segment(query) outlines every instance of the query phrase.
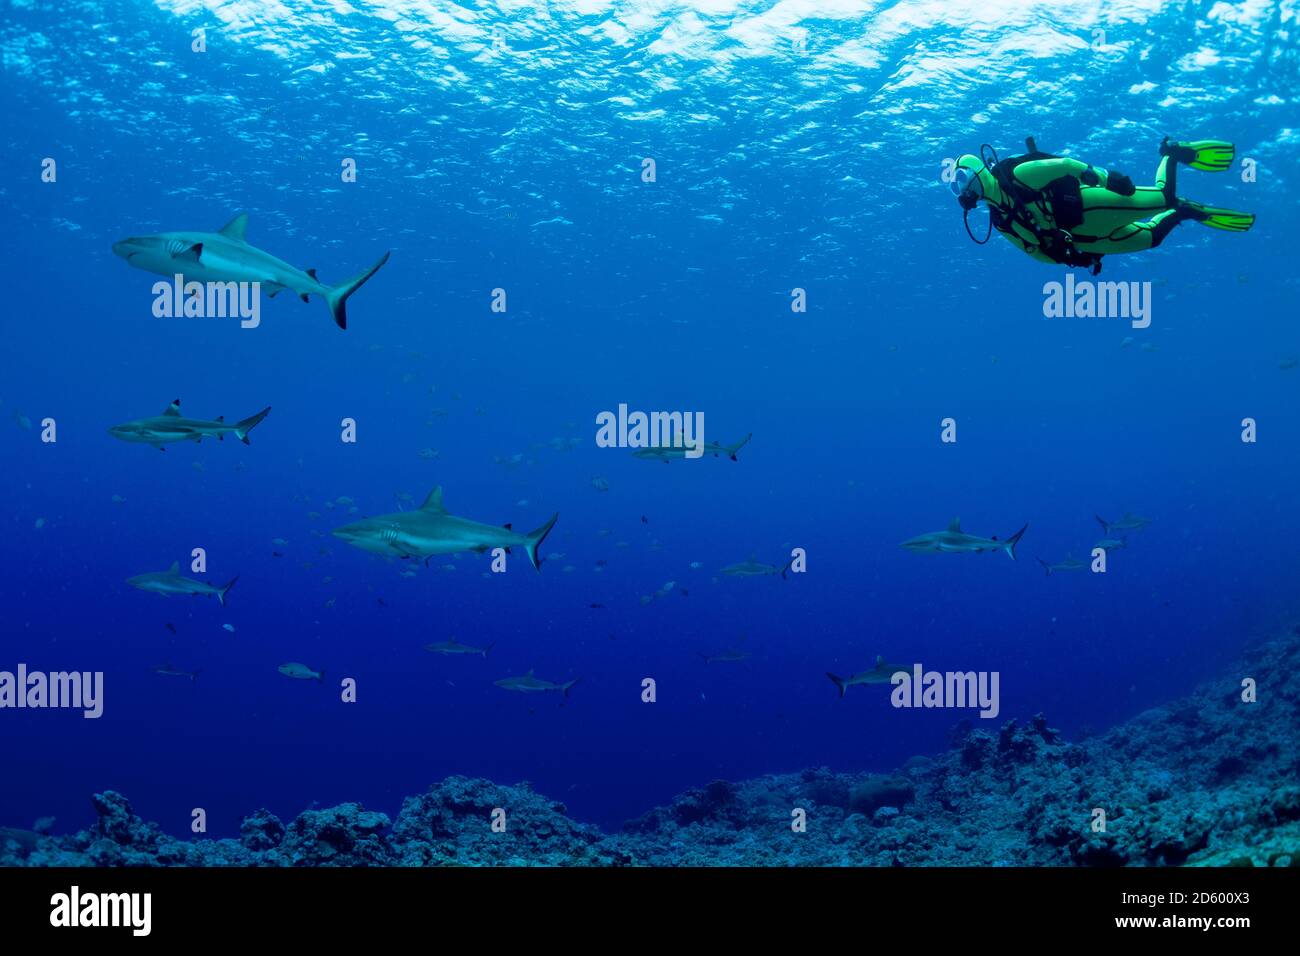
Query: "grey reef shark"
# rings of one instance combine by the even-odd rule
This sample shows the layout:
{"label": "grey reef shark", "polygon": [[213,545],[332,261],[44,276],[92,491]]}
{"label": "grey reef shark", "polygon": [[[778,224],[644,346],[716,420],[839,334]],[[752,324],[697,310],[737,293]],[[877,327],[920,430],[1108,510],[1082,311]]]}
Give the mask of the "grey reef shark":
{"label": "grey reef shark", "polygon": [[945,531],[926,533],[903,542],[899,545],[906,550],[917,552],[942,553],[977,553],[995,551],[1003,551],[1015,561],[1015,547],[1027,529],[1027,524],[1014,534],[1004,540],[1000,540],[996,537],[986,538],[967,534],[961,530],[959,519],[954,519]]}
{"label": "grey reef shark", "polygon": [[387,251],[375,264],[352,278],[336,285],[326,285],[318,280],[315,269],[301,270],[248,243],[245,238],[248,213],[240,213],[217,232],[182,231],[127,238],[113,244],[113,252],[135,267],[166,277],[180,275],[187,281],[226,283],[257,283],[271,298],[286,288],[298,294],[305,303],[311,294],[324,298],[338,328],[346,329],[346,301],[389,260]]}
{"label": "grey reef shark", "polygon": [[533,568],[541,570],[538,549],[558,519],[557,512],[545,524],[525,535],[514,532],[511,525],[494,526],[450,515],[442,503],[442,490],[439,486],[432,490],[419,510],[397,512],[364,519],[333,530],[334,535],[357,548],[381,555],[427,560],[432,556],[468,552],[481,553],[497,548],[524,547]]}
{"label": "grey reef shark", "polygon": [[237,581],[237,576],[221,587],[216,587],[200,581],[182,576],[179,572],[179,562],[174,562],[168,570],[160,572],[149,572],[128,578],[126,583],[141,590],[166,596],[177,595],[185,595],[216,596],[223,607],[227,602],[227,594]]}
{"label": "grey reef shark", "polygon": [[579,677],[564,683],[556,683],[535,677],[534,670],[530,669],[524,676],[505,678],[494,682],[495,686],[512,691],[528,693],[560,691],[566,699],[572,687],[579,682]]}
{"label": "grey reef shark", "polygon": [[837,686],[840,698],[844,697],[848,687],[858,685],[866,685],[891,683],[893,674],[900,672],[909,673],[906,668],[886,663],[885,659],[878,655],[872,669],[851,674],[847,677],[841,677],[831,672],[826,672],[826,676]]}
{"label": "grey reef shark", "polygon": [[[742,440],[732,445],[723,445],[716,442],[705,442],[702,447],[697,445],[689,447],[685,445],[652,446],[636,450],[631,456],[643,460],[658,460],[667,463],[675,459],[686,459],[711,454],[715,457],[725,456],[734,461],[738,461],[737,452],[752,439],[752,432]],[[700,448],[699,452],[693,456],[687,452]]]}
{"label": "grey reef shark", "polygon": [[205,437],[223,439],[226,434],[233,434],[244,444],[249,444],[248,432],[265,418],[271,410],[270,405],[252,416],[232,424],[227,424],[222,415],[213,420],[192,419],[181,416],[179,399],[175,399],[159,416],[139,419],[112,426],[108,430],[111,435],[123,441],[149,444],[160,450],[165,450],[165,444],[189,440],[198,443]]}

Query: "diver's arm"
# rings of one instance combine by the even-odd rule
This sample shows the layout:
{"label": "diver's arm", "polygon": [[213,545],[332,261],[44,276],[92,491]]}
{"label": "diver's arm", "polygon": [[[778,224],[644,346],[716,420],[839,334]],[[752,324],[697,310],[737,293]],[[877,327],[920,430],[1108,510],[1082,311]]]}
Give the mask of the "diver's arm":
{"label": "diver's arm", "polygon": [[1022,184],[1032,190],[1037,191],[1063,176],[1069,176],[1087,185],[1096,185],[1098,181],[1097,171],[1088,164],[1070,158],[1058,157],[1054,158],[1021,162],[1013,168],[1013,177]]}
{"label": "diver's arm", "polygon": [[1081,185],[1108,189],[1120,195],[1132,195],[1134,191],[1132,180],[1122,173],[1095,167],[1077,160],[1062,157],[1029,161],[1018,164],[1013,171],[1013,177],[1025,186],[1035,191],[1041,190],[1049,183],[1065,175],[1078,180]]}

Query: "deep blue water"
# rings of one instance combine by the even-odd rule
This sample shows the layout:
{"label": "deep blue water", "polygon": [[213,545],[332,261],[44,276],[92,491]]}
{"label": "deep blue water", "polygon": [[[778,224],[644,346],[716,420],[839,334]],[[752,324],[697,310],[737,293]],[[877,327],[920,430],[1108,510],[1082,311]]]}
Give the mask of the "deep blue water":
{"label": "deep blue water", "polygon": [[[814,766],[882,770],[945,745],[962,712],[894,710],[884,688],[855,688],[841,701],[823,672],[865,670],[874,659],[1001,672],[1001,720],[1042,712],[1069,734],[1109,725],[1187,690],[1296,610],[1297,377],[1294,156],[1299,128],[1295,3],[809,3],[464,5],[353,3],[230,3],[6,3],[2,23],[4,352],[0,353],[1,669],[103,670],[106,714],[0,710],[0,823],[22,826],[51,813],[64,831],[90,822],[89,793],[115,787],[171,832],[186,832],[192,807],[207,808],[213,835],[232,835],[244,812],[356,800],[384,812],[451,772],[532,783],[583,819],[613,826],[692,785]],[[1182,195],[1260,213],[1246,236],[1181,225],[1159,250],[1107,259],[1102,278],[1153,283],[1153,322],[1042,318],[1043,283],[1064,277],[999,240],[973,246],[940,174],[944,161],[988,143],[1015,154],[1024,139],[1150,181],[1161,137],[1231,139],[1259,177],[1180,171]],[[349,329],[335,329],[321,301],[262,300],[262,325],[151,317],[153,277],[112,255],[115,239],[178,229],[213,231],[246,209],[251,243],[335,283],[392,249],[392,259],[349,303]],[[507,574],[486,576],[488,556],[435,557],[428,568],[368,556],[327,534],[347,521],[416,504],[438,484],[452,513],[529,530],[559,511],[540,574],[515,553]],[[595,415],[618,407],[703,411],[710,441],[754,436],[738,458],[659,463],[595,446]],[[230,440],[156,450],[114,440],[108,426],[157,413],[178,396],[187,415],[236,419],[273,406],[247,447]],[[239,575],[229,603],[141,593],[124,579],[186,558],[203,546],[214,583]],[[1018,555],[912,555],[897,544],[959,517],[969,532],[1004,537],[1029,522]],[[1107,518],[1131,510],[1153,519],[1101,574],[1044,575],[1035,558],[1086,557]],[[808,550],[808,572],[788,579],[722,577],[719,568],[750,556],[782,564],[794,546]],[[491,682],[532,669],[554,681],[582,678],[569,699],[511,694]],[[449,637],[494,648],[489,659],[436,657],[420,648]],[[326,670],[325,685],[281,677],[286,660]],[[706,666],[697,655],[741,645],[751,659]],[[202,672],[194,683],[149,672],[162,661]],[[342,417],[360,423],[355,446],[338,440]],[[358,681],[358,703],[339,702],[341,677]],[[957,444],[939,443],[943,417],[958,420]],[[1259,421],[1259,441],[1240,441],[1242,418]],[[658,680],[658,702],[641,703],[642,678]],[[807,289],[808,312],[790,312],[793,288]],[[357,182],[339,181],[344,156],[357,160]],[[508,292],[505,315],[489,310],[493,288]],[[207,27],[207,52],[190,52],[195,27]],[[40,442],[45,417],[57,421],[57,443]],[[57,160],[57,182],[41,182],[43,158]],[[656,159],[657,181],[641,182],[642,158]]]}

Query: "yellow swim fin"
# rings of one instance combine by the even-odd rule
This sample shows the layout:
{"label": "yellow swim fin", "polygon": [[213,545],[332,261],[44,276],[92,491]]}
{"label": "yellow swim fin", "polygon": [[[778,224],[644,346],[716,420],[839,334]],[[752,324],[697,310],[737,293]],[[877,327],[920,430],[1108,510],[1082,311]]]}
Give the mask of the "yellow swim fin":
{"label": "yellow swim fin", "polygon": [[1206,206],[1189,201],[1183,201],[1194,210],[1190,217],[1204,225],[1209,227],[1232,232],[1246,232],[1253,226],[1256,216],[1251,213],[1222,208]]}

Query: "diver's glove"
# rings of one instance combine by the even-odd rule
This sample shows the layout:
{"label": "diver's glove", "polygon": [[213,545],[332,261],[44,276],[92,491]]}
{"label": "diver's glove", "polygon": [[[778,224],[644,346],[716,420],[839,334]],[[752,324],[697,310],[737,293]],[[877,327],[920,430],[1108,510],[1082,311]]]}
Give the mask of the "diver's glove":
{"label": "diver's glove", "polygon": [[1130,177],[1120,172],[1110,171],[1107,177],[1107,188],[1111,191],[1122,196],[1131,196],[1135,194],[1136,187]]}

